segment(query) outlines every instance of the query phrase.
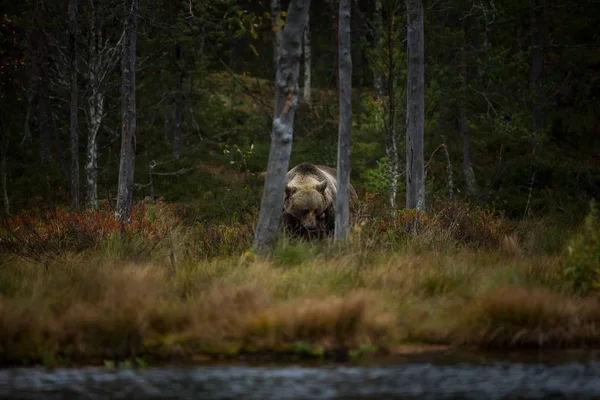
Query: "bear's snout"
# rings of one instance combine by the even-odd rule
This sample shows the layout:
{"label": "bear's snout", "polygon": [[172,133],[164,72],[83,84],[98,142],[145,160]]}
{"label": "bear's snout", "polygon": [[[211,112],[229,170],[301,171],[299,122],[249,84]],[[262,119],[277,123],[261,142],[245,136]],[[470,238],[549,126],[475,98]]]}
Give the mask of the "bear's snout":
{"label": "bear's snout", "polygon": [[314,211],[311,211],[307,213],[303,219],[302,224],[306,230],[313,230],[315,229],[317,224],[316,221],[316,217]]}

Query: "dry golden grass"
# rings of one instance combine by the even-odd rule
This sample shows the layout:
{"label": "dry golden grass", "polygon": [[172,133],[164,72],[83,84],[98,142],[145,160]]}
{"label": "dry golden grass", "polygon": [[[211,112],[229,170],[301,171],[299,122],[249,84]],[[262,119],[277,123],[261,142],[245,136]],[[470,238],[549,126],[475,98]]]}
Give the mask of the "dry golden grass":
{"label": "dry golden grass", "polygon": [[[3,363],[85,361],[140,357],[151,359],[191,359],[199,354],[230,355],[251,352],[293,353],[303,349],[314,356],[369,346],[385,350],[409,342],[473,345],[486,347],[561,346],[597,343],[598,334],[595,328],[600,321],[600,307],[596,301],[571,299],[549,289],[537,289],[535,284],[552,285],[552,271],[561,261],[555,256],[533,258],[516,254],[506,257],[491,252],[466,250],[453,253],[408,253],[376,258],[369,263],[349,250],[315,253],[305,245],[290,244],[271,260],[242,263],[237,258],[183,263],[174,271],[169,264],[139,263],[81,256],[69,256],[44,268],[34,262],[15,263],[0,272],[3,294],[0,298],[0,359]],[[311,254],[307,259],[296,258],[296,253]]]}
{"label": "dry golden grass", "polygon": [[463,313],[450,337],[454,343],[476,345],[482,347],[511,348],[516,347],[565,347],[585,345],[596,345],[600,343],[600,305],[597,299],[588,299],[569,298],[545,288],[526,288],[510,285],[487,293],[469,303],[464,305]]}
{"label": "dry golden grass", "polygon": [[[407,343],[507,348],[598,345],[600,316],[600,305],[596,299],[570,297],[563,293],[564,253],[557,249],[553,231],[534,224],[508,229],[509,225],[484,212],[469,214],[462,209],[446,208],[423,216],[408,211],[389,218],[359,218],[346,247],[340,248],[321,243],[306,244],[283,238],[268,260],[259,260],[246,248],[252,231],[251,224],[237,223],[190,228],[170,219],[170,212],[153,219],[157,231],[170,233],[148,243],[133,234],[125,243],[112,235],[85,252],[59,251],[27,258],[10,247],[0,269],[0,364],[91,362],[126,358],[195,360],[207,356],[234,356],[247,353],[324,356],[373,349],[406,349]],[[417,225],[417,237],[410,231]]]}

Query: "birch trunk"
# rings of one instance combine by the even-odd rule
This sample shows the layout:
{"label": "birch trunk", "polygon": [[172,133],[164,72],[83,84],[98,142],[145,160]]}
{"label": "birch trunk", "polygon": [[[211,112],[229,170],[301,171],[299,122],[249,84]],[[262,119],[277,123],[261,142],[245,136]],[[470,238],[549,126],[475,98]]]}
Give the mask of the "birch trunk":
{"label": "birch trunk", "polygon": [[89,88],[87,100],[87,120],[88,126],[86,152],[85,156],[86,192],[87,207],[91,209],[98,209],[98,136],[104,120],[104,100],[106,96],[106,79],[115,67],[119,59],[119,50],[123,36],[112,46],[107,39],[103,38],[102,31],[102,17],[109,6],[104,3],[97,4],[94,0],[90,0],[88,10],[90,11],[88,53],[87,74]]}
{"label": "birch trunk", "polygon": [[90,92],[87,102],[88,109],[87,111],[88,125],[85,168],[86,176],[86,195],[87,207],[95,210],[98,206],[98,198],[97,191],[98,181],[97,176],[98,164],[97,143],[98,135],[104,116],[104,96],[103,73],[104,69],[108,70],[112,69],[111,63],[112,59],[104,57],[105,50],[102,38],[101,29],[98,25],[97,17],[92,1],[92,15],[90,21],[89,60],[88,61],[88,80],[90,87]]}
{"label": "birch trunk", "polygon": [[407,37],[408,59],[407,84],[407,130],[406,139],[407,143],[406,150],[406,208],[423,210],[425,206],[424,159],[424,41],[423,8],[422,0],[407,0]]}
{"label": "birch trunk", "polygon": [[273,20],[274,44],[274,66],[277,71],[278,67],[278,63],[279,51],[281,45],[282,39],[281,9],[281,0],[271,0],[271,11]]}
{"label": "birch trunk", "polygon": [[394,83],[395,79],[396,69],[394,58],[394,48],[396,44],[393,40],[395,29],[393,23],[395,18],[391,17],[391,20],[387,24],[387,35],[386,42],[388,58],[386,61],[387,67],[386,92],[387,90],[387,127],[386,154],[388,161],[389,187],[389,202],[393,214],[395,214],[397,206],[397,191],[399,171],[399,159],[396,134],[396,95]]}
{"label": "birch trunk", "polygon": [[70,35],[69,39],[70,51],[70,73],[71,77],[70,86],[70,128],[71,150],[71,206],[77,210],[80,206],[80,177],[79,154],[78,117],[78,87],[77,64],[77,47],[76,43],[77,31],[77,0],[70,0],[69,5],[70,27]]}
{"label": "birch trunk", "polygon": [[136,143],[136,50],[137,34],[137,14],[140,0],[126,0],[124,6],[125,28],[121,62],[122,66],[121,87],[122,113],[121,149],[116,214],[116,218],[122,223],[128,222],[131,217],[133,201],[135,153]]}
{"label": "birch trunk", "polygon": [[[98,197],[97,193],[98,181],[97,175],[98,167],[98,159],[97,140],[99,131],[102,123],[104,112],[104,95],[100,87],[94,87],[92,95],[88,100],[88,133],[86,153],[86,161],[85,168],[86,172],[87,204],[89,209],[96,209],[98,206]],[[94,77],[93,71],[90,76]]]}
{"label": "birch trunk", "polygon": [[263,194],[253,245],[258,254],[266,255],[277,238],[280,226],[283,207],[285,182],[292,147],[294,118],[298,97],[299,62],[302,55],[301,43],[310,4],[310,0],[291,0],[289,6],[287,14],[287,20],[283,33],[277,66],[276,79],[275,106],[271,137],[271,144]]}
{"label": "birch trunk", "polygon": [[338,47],[339,57],[339,122],[337,168],[338,189],[336,199],[336,206],[334,240],[339,243],[346,240],[349,228],[349,187],[350,165],[350,142],[352,107],[351,97],[352,81],[351,36],[351,0],[340,0],[339,7],[339,43]]}
{"label": "birch trunk", "polygon": [[304,51],[304,79],[303,96],[306,103],[310,105],[311,103],[311,67],[312,63],[311,46],[310,22],[309,15],[307,16],[306,26],[304,32],[304,39],[303,43]]}

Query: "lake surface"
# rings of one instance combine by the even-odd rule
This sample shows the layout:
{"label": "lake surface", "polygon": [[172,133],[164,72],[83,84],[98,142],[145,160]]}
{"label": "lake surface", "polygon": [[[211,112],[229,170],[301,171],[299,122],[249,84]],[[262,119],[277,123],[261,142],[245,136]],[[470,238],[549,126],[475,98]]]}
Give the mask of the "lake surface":
{"label": "lake surface", "polygon": [[395,399],[600,399],[600,359],[597,352],[578,352],[533,353],[508,353],[492,355],[470,354],[428,354],[390,357],[359,364],[265,364],[239,363],[226,365],[166,366],[137,369],[83,368],[53,370],[22,368],[0,370],[0,398],[5,399],[301,399],[319,400],[324,399],[354,400]]}

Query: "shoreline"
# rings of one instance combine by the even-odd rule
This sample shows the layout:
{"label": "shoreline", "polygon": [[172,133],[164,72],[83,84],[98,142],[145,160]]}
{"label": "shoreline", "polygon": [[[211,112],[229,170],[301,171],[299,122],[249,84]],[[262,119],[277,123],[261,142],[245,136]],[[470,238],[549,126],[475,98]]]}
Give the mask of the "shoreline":
{"label": "shoreline", "polygon": [[447,345],[414,343],[399,345],[387,351],[370,352],[354,358],[343,352],[321,356],[294,353],[289,351],[278,352],[272,351],[242,352],[237,355],[199,353],[186,356],[171,356],[138,358],[138,363],[134,357],[117,360],[84,359],[63,361],[45,365],[42,361],[30,364],[8,363],[0,366],[0,370],[39,369],[50,371],[58,369],[76,369],[99,368],[118,370],[152,368],[160,369],[231,366],[270,367],[274,366],[286,368],[291,366],[310,367],[347,366],[358,367],[377,366],[381,367],[420,363],[452,365],[465,364],[534,364],[557,365],[571,363],[583,363],[600,359],[600,347],[591,348],[587,347],[558,348],[550,346],[546,348],[542,347],[534,349],[492,350]]}

